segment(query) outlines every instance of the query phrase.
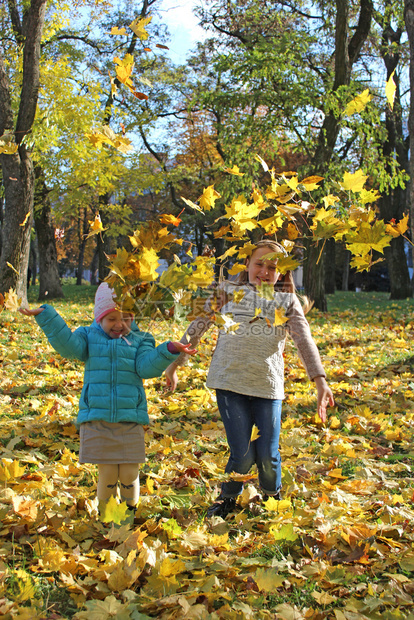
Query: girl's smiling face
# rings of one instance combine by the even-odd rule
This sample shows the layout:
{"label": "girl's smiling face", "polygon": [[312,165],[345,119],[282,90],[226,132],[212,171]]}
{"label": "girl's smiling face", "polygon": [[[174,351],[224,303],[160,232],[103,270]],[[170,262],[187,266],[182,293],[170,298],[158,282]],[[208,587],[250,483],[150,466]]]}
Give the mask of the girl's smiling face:
{"label": "girl's smiling face", "polygon": [[265,283],[273,286],[277,281],[280,275],[277,271],[277,261],[273,260],[263,260],[263,257],[272,253],[272,249],[269,247],[261,247],[259,248],[255,249],[247,263],[247,271],[249,283],[256,286]]}
{"label": "girl's smiling face", "polygon": [[129,314],[121,313],[119,310],[115,310],[104,316],[104,318],[100,322],[100,324],[105,333],[110,336],[110,338],[116,339],[126,335],[131,331],[132,316]]}

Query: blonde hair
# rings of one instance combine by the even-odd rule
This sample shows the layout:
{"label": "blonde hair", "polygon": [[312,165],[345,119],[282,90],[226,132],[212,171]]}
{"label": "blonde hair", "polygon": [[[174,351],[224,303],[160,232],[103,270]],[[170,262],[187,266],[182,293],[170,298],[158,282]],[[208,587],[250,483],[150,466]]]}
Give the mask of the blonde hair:
{"label": "blonde hair", "polygon": [[[275,290],[285,292],[292,293],[298,295],[296,289],[294,282],[292,271],[289,270],[284,274],[280,276],[274,286]],[[249,258],[246,259],[246,265],[256,250],[265,247],[269,248],[269,251],[277,254],[281,254],[287,257],[287,253],[285,249],[281,244],[274,240],[263,239],[254,244],[254,248]],[[300,298],[305,315],[310,310],[313,304],[307,297],[301,295]],[[247,270],[243,270],[238,276],[236,280],[236,284],[244,284],[248,282],[248,274]]]}

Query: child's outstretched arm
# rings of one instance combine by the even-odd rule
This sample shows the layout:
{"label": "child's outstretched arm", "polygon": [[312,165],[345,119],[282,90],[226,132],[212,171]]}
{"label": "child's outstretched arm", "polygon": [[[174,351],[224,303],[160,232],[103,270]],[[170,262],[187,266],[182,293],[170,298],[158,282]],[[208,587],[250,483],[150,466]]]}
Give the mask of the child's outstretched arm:
{"label": "child's outstretched arm", "polygon": [[319,376],[314,378],[315,383],[317,388],[317,412],[323,423],[327,422],[326,421],[327,413],[327,407],[335,405],[333,394],[326,381],[325,377]]}
{"label": "child's outstretched arm", "polygon": [[19,312],[24,315],[27,316],[36,316],[42,312],[43,312],[43,308],[39,307],[40,308],[33,309],[23,308],[19,308]]}
{"label": "child's outstretched arm", "polygon": [[81,327],[72,332],[63,319],[52,306],[46,304],[41,307],[35,309],[21,308],[19,310],[23,315],[35,317],[37,323],[47,337],[50,344],[62,357],[86,361],[87,357],[87,340],[85,328]]}

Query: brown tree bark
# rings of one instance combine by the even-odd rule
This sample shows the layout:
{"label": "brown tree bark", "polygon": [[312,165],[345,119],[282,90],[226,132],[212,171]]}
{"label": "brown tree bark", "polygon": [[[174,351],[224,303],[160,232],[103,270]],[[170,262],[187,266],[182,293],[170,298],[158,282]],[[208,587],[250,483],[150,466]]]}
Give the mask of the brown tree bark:
{"label": "brown tree bark", "polygon": [[[413,156],[414,148],[414,0],[405,0],[404,10],[405,24],[409,42],[410,54],[410,107],[408,129],[409,127],[410,159],[409,163],[410,179],[409,202],[411,228],[411,239],[414,240],[414,154]],[[413,262],[414,265],[414,247],[411,247]],[[414,284],[414,276],[413,281]]]}
{"label": "brown tree bark", "polygon": [[[393,110],[387,105],[385,122],[387,133],[387,139],[383,147],[383,151],[385,158],[396,157],[400,167],[404,170],[409,171],[408,150],[408,145],[404,139],[403,130],[402,109],[400,97],[399,76],[395,73],[393,78],[396,85],[396,89]],[[384,250],[390,279],[391,299],[404,299],[412,296],[412,291],[404,245],[404,240],[401,236],[392,240],[390,246]],[[399,50],[402,31],[399,27],[394,29],[390,23],[383,23],[383,30],[381,55],[387,70],[387,81],[398,66],[400,58]],[[379,202],[380,216],[386,221],[393,219],[400,220],[408,209],[408,202],[407,189],[399,186],[390,189],[388,195],[384,195]]]}
{"label": "brown tree bark", "polygon": [[[349,36],[349,0],[336,0],[335,51],[335,72],[333,88],[333,92],[337,91],[341,86],[346,86],[350,84],[352,68],[359,56],[362,47],[369,35],[373,10],[372,0],[360,0],[360,10],[358,23],[351,38]],[[305,294],[314,302],[314,306],[320,310],[326,311],[327,305],[325,294],[324,279],[325,261],[323,256],[317,265],[314,261],[319,257],[318,250],[313,241],[309,240],[305,244],[306,249],[304,264],[304,284]],[[332,112],[327,112],[318,137],[316,149],[311,162],[311,169],[313,173],[323,176],[332,158],[340,127],[340,118]]]}
{"label": "brown tree bark", "polygon": [[49,192],[45,182],[43,172],[39,165],[35,169],[36,185],[34,207],[34,220],[38,242],[39,262],[39,293],[38,300],[53,299],[64,297],[58,269],[57,254],[55,235],[55,227],[53,222],[52,211],[49,196]]}
{"label": "brown tree bark", "polygon": [[28,6],[23,20],[20,19],[15,1],[10,0],[8,4],[10,17],[18,44],[23,44],[23,72],[18,114],[15,122],[12,104],[11,89],[1,51],[0,52],[0,136],[6,133],[12,135],[19,149],[12,155],[0,154],[4,191],[4,219],[2,229],[2,250],[0,260],[0,292],[5,293],[11,288],[15,289],[23,304],[27,304],[27,271],[30,247],[30,238],[34,193],[34,171],[30,153],[22,140],[31,131],[36,111],[39,86],[40,45],[44,22],[46,0],[32,0]]}

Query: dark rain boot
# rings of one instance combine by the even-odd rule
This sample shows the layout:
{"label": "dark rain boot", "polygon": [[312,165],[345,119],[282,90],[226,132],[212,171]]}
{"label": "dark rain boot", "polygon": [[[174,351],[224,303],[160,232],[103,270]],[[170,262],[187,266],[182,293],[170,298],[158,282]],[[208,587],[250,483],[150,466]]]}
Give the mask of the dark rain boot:
{"label": "dark rain boot", "polygon": [[208,517],[218,516],[224,519],[227,515],[235,509],[236,505],[236,498],[232,497],[224,497],[224,499],[220,495],[217,499],[218,501],[211,505],[208,509],[206,515]]}

